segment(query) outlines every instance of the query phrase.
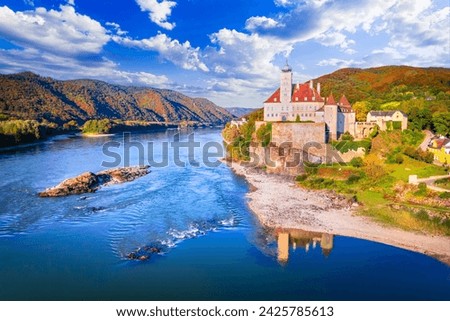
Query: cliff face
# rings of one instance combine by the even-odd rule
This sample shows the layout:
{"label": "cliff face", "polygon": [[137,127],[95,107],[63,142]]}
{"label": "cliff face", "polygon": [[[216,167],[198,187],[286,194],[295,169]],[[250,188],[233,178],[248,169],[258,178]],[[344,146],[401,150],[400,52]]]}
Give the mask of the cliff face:
{"label": "cliff face", "polygon": [[130,87],[113,85],[98,80],[84,80],[62,81],[25,72],[11,75],[0,75],[0,113],[16,118],[25,119],[47,120],[61,124],[73,119],[79,122],[83,122],[89,119],[108,118],[113,118],[125,120],[136,120],[170,122],[190,121],[208,124],[222,124],[232,119],[232,115],[226,110],[203,98],[191,98],[175,91],[149,88]]}

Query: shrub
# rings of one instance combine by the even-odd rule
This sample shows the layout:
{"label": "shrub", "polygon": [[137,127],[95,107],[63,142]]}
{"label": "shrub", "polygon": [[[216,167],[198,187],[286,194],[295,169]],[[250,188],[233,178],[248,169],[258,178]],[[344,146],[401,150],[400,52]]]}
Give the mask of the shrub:
{"label": "shrub", "polygon": [[306,180],[308,176],[305,174],[301,174],[303,175],[298,175],[295,179],[295,181],[300,182],[304,181]]}
{"label": "shrub", "polygon": [[450,192],[444,192],[439,194],[439,198],[444,199],[450,199]]}
{"label": "shrub", "polygon": [[308,175],[312,175],[317,174],[318,170],[318,168],[320,164],[317,164],[308,162],[304,162],[304,167],[305,171]]}
{"label": "shrub", "polygon": [[110,132],[112,126],[110,120],[106,119],[101,119],[103,120],[89,120],[83,125],[83,129],[82,132],[84,133],[99,134],[105,134]]}
{"label": "shrub", "polygon": [[264,147],[268,146],[271,140],[272,132],[272,125],[269,121],[268,123],[261,125],[256,132],[256,135],[259,141],[261,141],[263,147]]}
{"label": "shrub", "polygon": [[418,186],[418,190],[413,194],[416,196],[426,196],[427,194],[427,185],[424,183],[419,183]]}
{"label": "shrub", "polygon": [[362,158],[360,157],[357,157],[353,158],[350,162],[350,164],[354,167],[358,168],[362,167],[364,163]]}
{"label": "shrub", "polygon": [[377,180],[384,176],[386,173],[383,164],[382,160],[378,158],[378,156],[374,154],[369,154],[364,160],[364,165],[366,174],[371,178]]}
{"label": "shrub", "polygon": [[415,214],[418,219],[423,220],[428,220],[429,218],[429,216],[427,212],[423,209],[420,210]]}
{"label": "shrub", "polygon": [[346,132],[341,136],[341,140],[346,141],[353,141],[354,139],[354,137],[348,132]]}
{"label": "shrub", "polygon": [[300,123],[301,122],[300,115],[297,114],[295,121],[296,123]]}
{"label": "shrub", "polygon": [[9,120],[5,121],[0,121],[0,146],[6,146],[18,144],[31,142],[41,138],[45,136],[47,127],[40,124],[34,120]]}
{"label": "shrub", "polygon": [[402,164],[404,161],[404,159],[402,155],[400,154],[396,154],[395,159],[394,157],[395,163],[400,164]]}
{"label": "shrub", "polygon": [[361,176],[356,174],[353,174],[349,176],[347,180],[347,183],[352,184],[357,182],[362,178]]}
{"label": "shrub", "polygon": [[370,138],[374,138],[378,135],[379,129],[377,125],[376,125],[372,131],[369,135]]}

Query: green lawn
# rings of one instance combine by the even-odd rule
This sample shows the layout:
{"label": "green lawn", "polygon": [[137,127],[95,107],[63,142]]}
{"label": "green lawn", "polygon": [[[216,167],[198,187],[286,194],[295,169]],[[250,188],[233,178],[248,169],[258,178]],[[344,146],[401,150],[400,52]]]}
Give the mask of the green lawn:
{"label": "green lawn", "polygon": [[419,178],[423,178],[433,176],[446,175],[447,173],[446,169],[442,167],[431,164],[429,164],[416,160],[410,158],[404,155],[404,160],[403,164],[386,164],[386,168],[390,176],[392,176],[396,179],[401,181],[408,182],[409,175],[418,175]]}

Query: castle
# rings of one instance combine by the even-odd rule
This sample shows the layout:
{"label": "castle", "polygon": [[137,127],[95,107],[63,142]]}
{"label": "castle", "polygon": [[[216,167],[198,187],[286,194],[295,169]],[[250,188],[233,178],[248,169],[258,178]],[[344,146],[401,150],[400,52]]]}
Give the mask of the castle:
{"label": "castle", "polygon": [[322,98],[320,92],[320,82],[315,89],[312,81],[304,84],[293,84],[293,77],[292,68],[287,64],[281,69],[281,79],[280,86],[264,103],[264,121],[274,122],[281,121],[295,121],[321,123],[326,123],[326,129],[327,139],[337,140],[343,133],[348,132],[355,137],[355,113],[352,109],[350,104],[344,94],[337,103],[331,93],[327,99]]}

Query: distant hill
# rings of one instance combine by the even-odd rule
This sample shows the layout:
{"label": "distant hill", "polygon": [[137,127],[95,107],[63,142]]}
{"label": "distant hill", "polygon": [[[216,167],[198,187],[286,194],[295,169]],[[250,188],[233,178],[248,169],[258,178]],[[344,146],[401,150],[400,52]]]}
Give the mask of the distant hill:
{"label": "distant hill", "polygon": [[254,108],[236,107],[227,107],[226,109],[234,116],[237,118],[243,117],[244,116],[256,110]]}
{"label": "distant hill", "polygon": [[72,120],[82,123],[89,119],[109,118],[113,119],[170,122],[188,121],[205,124],[222,124],[234,118],[228,111],[203,98],[191,98],[175,91],[159,89],[121,86],[109,84],[101,81],[93,80],[81,80],[61,81],[27,72],[17,74],[0,75],[0,113],[7,117],[20,119],[45,120],[59,124],[65,123]]}
{"label": "distant hill", "polygon": [[384,66],[382,67],[364,69],[354,68],[347,68],[338,70],[330,74],[325,75],[315,79],[314,83],[321,82],[321,95],[325,97],[331,92],[336,96],[345,94],[351,103],[359,101],[378,99],[383,101],[404,100],[413,96],[429,99],[440,94],[450,94],[450,68],[421,68],[406,66]]}

